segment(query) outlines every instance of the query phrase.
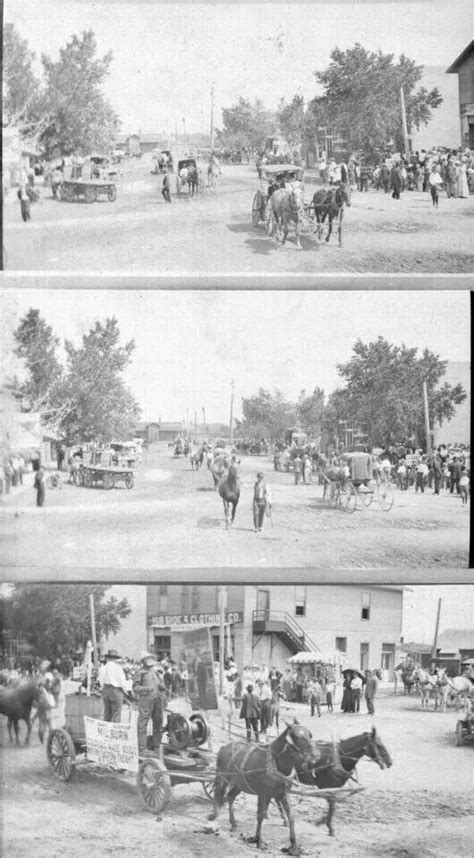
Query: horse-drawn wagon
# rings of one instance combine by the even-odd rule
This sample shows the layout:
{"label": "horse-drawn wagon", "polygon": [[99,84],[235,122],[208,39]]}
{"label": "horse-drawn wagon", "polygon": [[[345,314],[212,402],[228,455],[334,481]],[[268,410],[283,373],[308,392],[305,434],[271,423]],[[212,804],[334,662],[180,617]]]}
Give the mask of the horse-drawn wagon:
{"label": "horse-drawn wagon", "polygon": [[[191,194],[193,183],[197,189],[199,182],[199,174],[196,159],[193,157],[178,159],[176,173],[176,193],[179,195],[186,191]],[[195,179],[194,184],[191,178]]]}
{"label": "horse-drawn wagon", "polygon": [[58,199],[69,202],[82,198],[88,203],[93,203],[101,196],[106,196],[110,202],[114,202],[117,196],[116,183],[115,185],[116,171],[111,170],[106,156],[92,156],[80,164],[63,167],[63,178],[58,188],[57,195]]}
{"label": "horse-drawn wagon", "polygon": [[132,489],[134,485],[134,468],[130,465],[126,459],[120,458],[117,452],[112,449],[98,450],[91,451],[88,463],[82,463],[80,470],[80,478],[81,484],[87,487],[92,487],[100,482],[104,489],[111,490],[117,483],[124,482],[126,489]]}
{"label": "horse-drawn wagon", "polygon": [[[214,794],[215,758],[210,746],[210,729],[205,715],[197,710],[187,718],[179,713],[169,712],[163,732],[169,740],[161,745],[159,752],[148,752],[140,757],[138,753],[138,737],[135,721],[131,720],[129,724],[109,724],[101,720],[103,709],[102,697],[96,695],[70,694],[65,697],[65,722],[63,727],[55,728],[49,733],[46,747],[47,759],[55,777],[62,782],[71,781],[78,766],[99,765],[121,774],[125,772],[136,773],[136,782],[140,802],[147,811],[158,814],[164,811],[170,800],[172,786],[182,783],[200,783],[207,797],[212,800]],[[100,755],[95,740],[88,738],[87,733],[91,734],[91,721],[94,734],[105,736],[107,729],[115,730],[118,736],[110,741],[113,748],[127,735],[127,752],[122,761],[106,748],[107,739],[103,739],[104,746]]]}
{"label": "horse-drawn wagon", "polygon": [[472,699],[469,697],[465,702],[463,711],[459,713],[459,717],[456,724],[455,733],[455,744],[459,747],[463,745],[466,739],[474,739],[474,714],[472,706]]}

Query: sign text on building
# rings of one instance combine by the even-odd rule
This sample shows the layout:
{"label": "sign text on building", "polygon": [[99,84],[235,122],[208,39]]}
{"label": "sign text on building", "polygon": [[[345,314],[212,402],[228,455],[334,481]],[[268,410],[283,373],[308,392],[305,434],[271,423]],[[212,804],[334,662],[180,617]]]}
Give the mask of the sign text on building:
{"label": "sign text on building", "polygon": [[[196,625],[200,626],[204,625],[213,626],[218,626],[220,623],[220,613],[215,613],[184,614],[174,615],[164,615],[152,616],[150,620],[150,625],[156,627],[187,627]],[[229,612],[225,614],[225,623],[238,623],[243,621],[243,612]]]}

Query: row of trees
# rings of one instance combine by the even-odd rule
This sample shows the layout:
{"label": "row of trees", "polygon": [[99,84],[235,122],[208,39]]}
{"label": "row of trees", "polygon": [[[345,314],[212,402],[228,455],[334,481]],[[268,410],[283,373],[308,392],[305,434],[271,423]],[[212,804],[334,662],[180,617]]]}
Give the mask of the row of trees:
{"label": "row of trees", "polygon": [[92,30],[84,31],[81,36],[74,35],[62,50],[56,62],[46,55],[41,56],[41,76],[37,76],[34,69],[35,55],[30,49],[26,40],[22,39],[13,25],[6,22],[4,29],[3,62],[3,120],[21,129],[23,133],[35,137],[48,159],[74,154],[84,155],[96,150],[109,150],[116,139],[119,128],[119,119],[103,94],[102,87],[109,73],[113,58],[110,52],[102,57],[97,57],[97,44]]}
{"label": "row of trees", "polygon": [[121,621],[132,613],[127,599],[118,599],[108,593],[110,588],[106,585],[14,584],[10,591],[0,596],[0,629],[2,633],[2,650],[7,644],[7,638],[23,640],[32,647],[34,654],[42,657],[55,658],[64,654],[71,654],[79,650],[84,651],[85,644],[91,637],[90,594],[94,597],[95,618],[97,637],[106,639],[120,629]]}
{"label": "row of trees", "polygon": [[63,344],[65,359],[59,360],[60,340],[40,314],[38,309],[31,308],[23,318],[14,333],[16,356],[21,359],[24,372],[11,379],[8,385],[14,396],[22,401],[23,408],[40,413],[44,423],[70,444],[97,440],[109,443],[114,438],[126,438],[133,434],[136,422],[140,415],[140,407],[124,381],[124,374],[131,360],[135,346],[134,339],[121,346],[118,323],[115,318],[107,318],[104,323],[97,321],[78,346],[67,340]]}
{"label": "row of trees", "polygon": [[438,88],[428,90],[420,84],[424,68],[403,54],[397,61],[393,54],[384,54],[380,51],[372,52],[357,43],[346,51],[336,48],[330,54],[331,62],[325,70],[314,72],[315,83],[321,92],[306,104],[302,94],[297,94],[289,101],[282,99],[275,114],[265,110],[260,99],[254,102],[241,98],[231,107],[223,110],[223,126],[219,140],[221,145],[261,148],[267,139],[278,131],[292,147],[320,138],[323,130],[332,131],[343,140],[342,148],[348,153],[360,151],[368,155],[385,149],[391,139],[397,151],[403,151],[403,132],[400,102],[400,90],[403,86],[408,130],[418,129],[429,122],[433,111],[443,102]]}
{"label": "row of trees", "polygon": [[364,427],[370,444],[383,446],[403,442],[419,445],[426,443],[422,389],[425,381],[427,385],[431,428],[438,426],[452,418],[458,405],[466,399],[466,393],[461,384],[452,385],[442,380],[448,364],[426,348],[419,354],[418,349],[395,345],[380,337],[376,341],[365,344],[360,339],[355,342],[351,359],[336,368],[344,383],[327,398],[321,388],[316,387],[309,396],[304,389],[296,402],[287,401],[280,391],[271,392],[260,388],[257,395],[242,400],[243,419],[238,424],[239,434],[250,437],[257,436],[281,438],[288,427],[298,425],[305,431],[315,436],[337,437],[339,423],[346,420]]}

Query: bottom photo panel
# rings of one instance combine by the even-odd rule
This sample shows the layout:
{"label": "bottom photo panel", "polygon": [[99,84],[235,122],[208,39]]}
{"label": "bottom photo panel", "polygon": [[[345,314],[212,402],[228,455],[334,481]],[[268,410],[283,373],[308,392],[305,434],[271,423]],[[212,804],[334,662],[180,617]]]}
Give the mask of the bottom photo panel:
{"label": "bottom photo panel", "polygon": [[2,853],[7,856],[114,856],[130,850],[137,856],[229,858],[258,855],[355,856],[472,856],[474,720],[474,585],[442,585],[162,583],[157,575],[156,583],[4,583],[0,589],[1,633],[0,712],[2,763]]}

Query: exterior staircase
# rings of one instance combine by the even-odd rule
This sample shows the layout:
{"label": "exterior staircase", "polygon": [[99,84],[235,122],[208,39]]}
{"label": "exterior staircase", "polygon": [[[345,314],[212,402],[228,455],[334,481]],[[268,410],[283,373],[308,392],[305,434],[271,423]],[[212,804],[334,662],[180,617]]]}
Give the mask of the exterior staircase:
{"label": "exterior staircase", "polygon": [[284,612],[268,610],[255,610],[253,613],[253,632],[254,636],[259,637],[266,635],[273,635],[283,643],[292,654],[295,654],[302,651],[309,651],[316,652],[320,649],[316,644],[288,612]]}

